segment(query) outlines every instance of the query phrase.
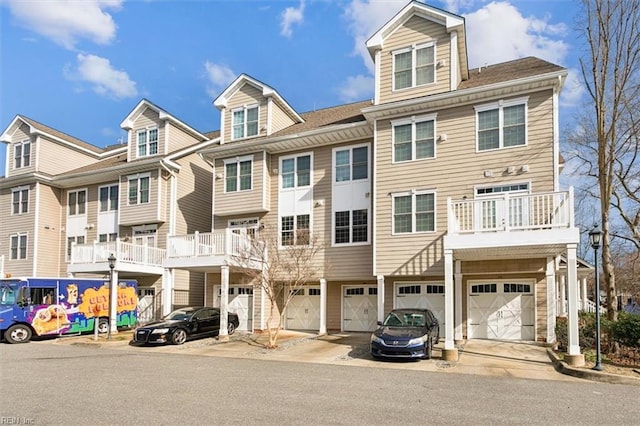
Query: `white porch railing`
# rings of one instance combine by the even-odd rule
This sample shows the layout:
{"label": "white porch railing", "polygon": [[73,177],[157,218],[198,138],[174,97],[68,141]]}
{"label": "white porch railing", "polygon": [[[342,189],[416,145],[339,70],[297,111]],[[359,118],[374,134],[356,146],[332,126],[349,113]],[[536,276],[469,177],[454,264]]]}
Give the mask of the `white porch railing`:
{"label": "white porch railing", "polygon": [[[592,301],[588,299],[584,300],[578,299],[578,310],[583,312],[594,313],[596,312],[596,304]],[[564,313],[568,312],[568,301],[564,299]],[[600,314],[606,314],[606,308],[600,306]]]}
{"label": "white porch railing", "polygon": [[516,195],[505,193],[495,197],[476,198],[471,200],[463,200],[453,201],[450,197],[447,202],[448,214],[448,233],[453,234],[480,233],[485,232],[539,230],[546,229],[569,228],[573,227],[573,191],[571,187],[568,192],[555,192],[549,193]]}
{"label": "white porch railing", "polygon": [[92,244],[73,244],[71,250],[70,264],[87,264],[103,262],[108,262],[108,258],[112,253],[120,263],[124,263],[144,265],[161,267],[167,251],[163,249],[141,245],[137,245],[116,240],[111,242],[95,242]]}
{"label": "white porch railing", "polygon": [[[196,232],[193,234],[174,236],[169,236],[167,244],[167,258],[188,258],[208,256],[215,256],[238,255],[244,256],[254,250],[254,241],[248,237],[240,234],[233,233],[231,229],[226,229],[221,231],[202,233]],[[256,258],[259,253],[253,253]]]}

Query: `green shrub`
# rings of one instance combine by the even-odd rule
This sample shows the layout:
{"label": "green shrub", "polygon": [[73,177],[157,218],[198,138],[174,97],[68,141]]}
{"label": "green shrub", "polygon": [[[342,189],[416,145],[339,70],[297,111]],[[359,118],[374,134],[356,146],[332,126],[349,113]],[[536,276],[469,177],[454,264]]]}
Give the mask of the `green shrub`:
{"label": "green shrub", "polygon": [[640,315],[636,315],[622,312],[618,313],[618,319],[615,323],[611,324],[611,334],[614,341],[629,348],[640,349]]}

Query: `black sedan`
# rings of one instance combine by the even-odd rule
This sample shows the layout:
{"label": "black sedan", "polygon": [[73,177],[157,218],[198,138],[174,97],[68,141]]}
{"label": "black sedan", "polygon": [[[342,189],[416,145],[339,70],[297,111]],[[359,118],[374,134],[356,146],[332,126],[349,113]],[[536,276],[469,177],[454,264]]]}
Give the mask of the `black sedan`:
{"label": "black sedan", "polygon": [[370,347],[373,358],[405,358],[410,359],[421,358],[430,359],[434,344],[438,342],[439,332],[439,324],[437,319],[431,311],[426,309],[397,309],[390,312],[382,322],[378,322],[379,328],[372,333]]}
{"label": "black sedan", "polygon": [[[220,309],[208,307],[188,307],[175,310],[160,321],[154,321],[136,329],[133,338],[133,343],[141,344],[150,343],[172,343],[178,345],[184,344],[187,340],[208,335],[218,335],[220,326]],[[229,313],[227,331],[230,336],[239,325],[239,319],[237,314]]]}

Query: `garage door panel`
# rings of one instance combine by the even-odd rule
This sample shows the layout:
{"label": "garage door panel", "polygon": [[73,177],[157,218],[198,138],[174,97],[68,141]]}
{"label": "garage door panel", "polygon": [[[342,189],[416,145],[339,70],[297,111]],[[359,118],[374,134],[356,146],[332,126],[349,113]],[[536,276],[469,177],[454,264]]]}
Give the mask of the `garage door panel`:
{"label": "garage door panel", "polygon": [[401,309],[405,308],[426,309],[431,310],[439,322],[440,330],[440,337],[444,336],[445,328],[445,321],[444,284],[436,283],[405,283],[401,284],[396,284],[394,292],[394,308]]}
{"label": "garage door panel", "polygon": [[[239,323],[238,330],[249,331],[253,331],[253,288],[250,286],[229,285],[228,302],[228,312],[238,314]],[[221,286],[218,285],[214,287],[215,296],[214,301],[214,307],[220,307],[220,302]]]}
{"label": "garage door panel", "polygon": [[287,329],[302,330],[319,330],[320,324],[320,286],[317,287],[307,287],[303,289],[299,289],[290,301],[287,307],[286,322]]}
{"label": "garage door panel", "polygon": [[343,331],[374,331],[377,327],[377,287],[372,287],[360,286],[358,287],[345,287],[343,291]]}

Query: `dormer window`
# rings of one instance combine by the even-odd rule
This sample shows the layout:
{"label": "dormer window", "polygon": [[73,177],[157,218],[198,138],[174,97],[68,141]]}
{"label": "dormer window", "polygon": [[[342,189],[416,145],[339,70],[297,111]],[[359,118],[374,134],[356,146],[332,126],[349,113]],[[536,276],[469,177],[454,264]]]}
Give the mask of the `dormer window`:
{"label": "dormer window", "polygon": [[232,110],[233,124],[233,139],[240,139],[258,135],[258,105],[245,107]]}
{"label": "dormer window", "polygon": [[148,129],[142,129],[137,131],[137,137],[138,157],[142,157],[154,155],[158,153],[158,128],[150,128]]}
{"label": "dormer window", "polygon": [[398,90],[413,87],[434,83],[435,81],[435,43],[427,43],[429,44],[418,45],[399,50],[393,52],[393,68],[394,90]]}
{"label": "dormer window", "polygon": [[15,168],[17,169],[30,166],[30,141],[25,141],[14,145],[14,152]]}

